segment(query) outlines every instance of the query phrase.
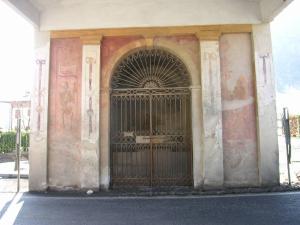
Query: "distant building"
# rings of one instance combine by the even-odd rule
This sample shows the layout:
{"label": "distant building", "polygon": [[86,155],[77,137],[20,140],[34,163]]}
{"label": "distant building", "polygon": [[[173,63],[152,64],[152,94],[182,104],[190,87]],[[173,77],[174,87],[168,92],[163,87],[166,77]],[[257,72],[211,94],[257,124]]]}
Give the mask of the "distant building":
{"label": "distant building", "polygon": [[30,126],[31,103],[29,100],[22,100],[18,101],[16,100],[14,101],[1,101],[0,114],[1,112],[1,124],[0,126],[2,131],[8,131],[15,130],[17,126],[17,121],[20,117],[21,121],[21,129],[24,130],[29,130]]}
{"label": "distant building", "polygon": [[17,126],[17,121],[20,117],[21,121],[21,129],[24,130],[29,130],[30,126],[30,122],[31,106],[31,102],[29,101],[12,101],[10,102],[11,106],[10,123],[10,130],[15,130]]}

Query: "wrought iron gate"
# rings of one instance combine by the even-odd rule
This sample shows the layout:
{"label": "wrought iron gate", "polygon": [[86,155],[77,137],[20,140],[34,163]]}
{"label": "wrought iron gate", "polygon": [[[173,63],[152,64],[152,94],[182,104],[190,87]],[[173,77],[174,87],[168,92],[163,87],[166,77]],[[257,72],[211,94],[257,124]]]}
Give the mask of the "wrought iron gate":
{"label": "wrought iron gate", "polygon": [[192,185],[192,179],[191,172],[192,164],[190,124],[190,97],[188,73],[184,65],[179,58],[164,50],[155,48],[149,49],[141,49],[130,54],[117,65],[112,78],[111,113],[111,136],[110,140],[111,150],[111,179],[112,185],[123,185],[154,186],[187,185]]}
{"label": "wrought iron gate", "polygon": [[165,186],[174,185],[191,185],[191,161],[190,108],[190,93],[188,89],[175,88],[173,89],[154,89],[114,90],[111,97],[111,143],[112,185]]}

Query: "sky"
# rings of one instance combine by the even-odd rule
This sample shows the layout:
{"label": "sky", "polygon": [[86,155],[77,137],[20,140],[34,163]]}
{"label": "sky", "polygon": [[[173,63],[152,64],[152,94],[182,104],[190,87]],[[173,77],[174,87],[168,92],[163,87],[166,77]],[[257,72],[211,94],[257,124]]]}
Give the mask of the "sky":
{"label": "sky", "polygon": [[31,24],[13,10],[1,0],[0,1],[0,26],[1,30],[0,41],[0,127],[8,129],[9,123],[9,112],[10,108],[8,104],[1,103],[1,101],[20,100],[24,99],[25,93],[32,90],[32,85],[34,66],[33,54],[34,52],[33,44],[34,40],[33,33],[34,30]]}
{"label": "sky", "polygon": [[1,29],[0,42],[0,101],[7,100],[14,100],[22,98],[25,94],[26,91],[31,91],[33,76],[33,71],[34,67],[33,60],[33,32],[34,30],[31,24],[18,14],[2,1],[0,1],[0,25]]}
{"label": "sky", "polygon": [[283,107],[288,107],[291,114],[295,114],[300,115],[300,12],[300,0],[294,0],[290,5],[277,16],[271,24],[271,30],[273,50],[273,56],[277,89],[277,113],[280,114]]}

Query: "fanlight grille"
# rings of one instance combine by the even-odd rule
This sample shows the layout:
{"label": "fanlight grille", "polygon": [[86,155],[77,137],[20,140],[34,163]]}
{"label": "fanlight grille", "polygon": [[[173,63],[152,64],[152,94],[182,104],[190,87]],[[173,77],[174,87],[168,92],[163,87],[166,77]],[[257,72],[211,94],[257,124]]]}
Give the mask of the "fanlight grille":
{"label": "fanlight grille", "polygon": [[165,50],[153,48],[154,49],[143,49],[133,53],[128,56],[119,63],[116,68],[113,75],[112,82],[112,89],[135,88],[156,88],[179,87],[185,87],[189,86],[188,74],[187,70],[185,66],[180,59],[166,51]]}

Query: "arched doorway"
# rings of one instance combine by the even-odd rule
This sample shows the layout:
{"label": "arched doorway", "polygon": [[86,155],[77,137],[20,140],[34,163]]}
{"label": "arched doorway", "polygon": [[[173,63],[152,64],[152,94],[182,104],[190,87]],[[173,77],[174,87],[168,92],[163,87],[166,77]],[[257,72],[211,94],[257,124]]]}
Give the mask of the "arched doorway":
{"label": "arched doorway", "polygon": [[190,104],[189,75],[185,66],[179,58],[165,50],[156,48],[149,49],[138,49],[124,57],[117,65],[113,73],[111,82],[112,92],[111,97],[110,140],[111,162],[111,182],[113,186],[169,186],[192,185],[192,158]]}

